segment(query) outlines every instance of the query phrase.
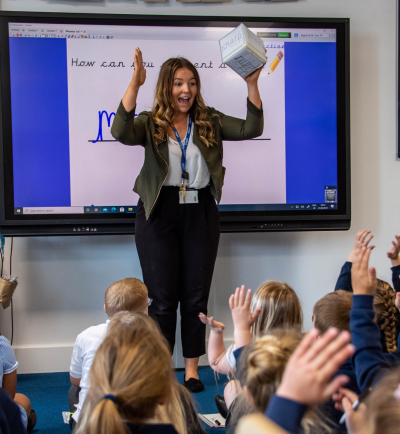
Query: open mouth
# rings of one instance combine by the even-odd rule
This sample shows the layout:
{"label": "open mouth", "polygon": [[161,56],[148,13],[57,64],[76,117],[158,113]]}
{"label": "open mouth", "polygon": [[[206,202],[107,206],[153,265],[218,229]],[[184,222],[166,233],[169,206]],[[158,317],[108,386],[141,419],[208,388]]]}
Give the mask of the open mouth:
{"label": "open mouth", "polygon": [[179,97],[178,100],[179,103],[183,105],[188,105],[190,101],[190,98],[188,97]]}

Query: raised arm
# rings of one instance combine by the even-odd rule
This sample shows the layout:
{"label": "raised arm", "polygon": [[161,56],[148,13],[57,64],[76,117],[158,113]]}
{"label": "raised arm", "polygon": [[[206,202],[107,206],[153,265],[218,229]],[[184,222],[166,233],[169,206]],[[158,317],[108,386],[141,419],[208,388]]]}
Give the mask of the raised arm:
{"label": "raised arm", "polygon": [[225,327],[223,323],[215,321],[213,317],[208,317],[204,314],[200,312],[199,318],[204,324],[208,325],[211,329],[208,342],[208,348],[207,353],[210,366],[215,371],[224,375],[227,375],[231,370],[231,368],[224,354],[226,353],[226,349],[224,344],[223,335],[223,331]]}
{"label": "raised arm", "polygon": [[261,68],[259,68],[251,74],[247,76],[244,80],[246,81],[248,90],[248,97],[249,101],[253,103],[259,110],[260,108],[261,110],[262,104],[258,87],[258,80],[260,75],[263,68],[262,66]]}
{"label": "raised arm", "polygon": [[136,106],[136,102],[138,94],[140,87],[144,84],[146,77],[146,71],[143,65],[143,60],[142,53],[139,48],[136,48],[134,58],[134,73],[132,79],[124,96],[122,100],[122,103],[126,111],[129,112],[133,110]]}
{"label": "raised arm", "polygon": [[127,145],[143,145],[146,132],[145,120],[140,117],[135,118],[135,110],[139,89],[144,84],[146,77],[146,71],[143,65],[142,53],[139,48],[136,48],[134,58],[134,73],[132,79],[116,113],[111,130],[111,133],[114,138],[120,142]]}
{"label": "raised arm", "polygon": [[368,268],[370,254],[371,250],[365,247],[356,252],[352,269],[352,282],[354,294],[352,307],[350,311],[350,329],[353,343],[356,349],[352,358],[352,362],[356,376],[358,385],[362,393],[368,387],[372,386],[390,367],[400,362],[400,355],[398,351],[388,354],[383,353],[380,341],[380,333],[379,328],[374,321],[375,313],[373,309],[373,297],[376,287],[376,272],[373,267]]}

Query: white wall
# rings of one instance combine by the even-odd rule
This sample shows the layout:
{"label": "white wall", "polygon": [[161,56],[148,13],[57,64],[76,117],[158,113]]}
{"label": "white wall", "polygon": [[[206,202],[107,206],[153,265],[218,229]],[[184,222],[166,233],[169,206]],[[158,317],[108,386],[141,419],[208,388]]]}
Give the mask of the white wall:
{"label": "white wall", "polygon": [[[173,0],[164,4],[150,4],[135,0],[71,1],[63,0],[0,0],[0,10],[71,12],[161,14],[327,17],[349,17],[351,21],[351,130],[352,152],[352,229],[348,232],[222,234],[208,311],[227,324],[226,338],[233,337],[227,299],[236,286],[244,283],[255,290],[266,278],[286,281],[296,289],[302,301],[307,329],[311,326],[312,306],[325,293],[332,291],[341,266],[351,249],[353,238],[357,230],[367,228],[374,230],[376,247],[372,261],[381,277],[390,280],[390,265],[386,255],[395,233],[400,233],[399,208],[400,165],[396,158],[396,0],[301,0],[297,2],[272,2],[248,3],[237,0],[223,4],[181,4]],[[19,372],[44,372],[68,370],[71,351],[76,334],[88,326],[106,320],[102,308],[104,291],[111,282],[127,276],[142,277],[133,236],[81,237],[18,238],[14,240],[13,274],[18,275],[20,283],[14,298],[14,348],[20,363]],[[0,329],[5,336],[10,336],[10,309],[1,312]]]}

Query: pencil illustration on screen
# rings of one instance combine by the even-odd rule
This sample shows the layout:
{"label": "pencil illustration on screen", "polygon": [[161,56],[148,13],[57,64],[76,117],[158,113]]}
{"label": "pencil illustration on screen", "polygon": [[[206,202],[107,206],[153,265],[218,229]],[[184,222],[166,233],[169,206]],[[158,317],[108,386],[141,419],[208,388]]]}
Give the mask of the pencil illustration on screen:
{"label": "pencil illustration on screen", "polygon": [[272,62],[270,66],[270,68],[268,74],[269,74],[273,73],[278,65],[282,59],[283,58],[283,54],[280,50]]}

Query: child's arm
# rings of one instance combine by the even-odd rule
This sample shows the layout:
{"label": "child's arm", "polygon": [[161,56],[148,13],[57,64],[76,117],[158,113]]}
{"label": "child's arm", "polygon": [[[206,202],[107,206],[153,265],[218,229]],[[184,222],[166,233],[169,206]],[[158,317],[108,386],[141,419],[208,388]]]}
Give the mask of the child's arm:
{"label": "child's arm", "polygon": [[224,375],[226,375],[232,370],[228,362],[226,357],[222,357],[226,351],[223,338],[223,331],[225,327],[223,323],[215,321],[213,317],[208,318],[204,313],[199,313],[199,319],[205,324],[211,327],[211,331],[209,337],[207,354],[210,366],[215,371]]}
{"label": "child's arm", "polygon": [[352,361],[359,387],[362,393],[368,387],[372,386],[379,376],[385,371],[392,366],[400,363],[400,352],[398,351],[388,354],[383,354],[380,342],[380,331],[378,326],[373,320],[375,316],[373,308],[373,295],[375,291],[377,282],[375,269],[372,267],[368,269],[369,256],[371,251],[364,247],[356,253],[352,269],[352,281],[354,294],[352,307],[350,311],[350,329],[353,343],[356,348]]}
{"label": "child's arm", "polygon": [[[370,235],[371,231],[367,230],[362,230],[356,234],[354,246],[352,251],[350,254],[348,259],[345,263],[342,268],[335,287],[335,291],[338,290],[345,290],[351,292],[353,291],[351,283],[351,270],[355,255],[357,250],[363,247],[368,247],[369,243],[372,239],[374,235]],[[375,246],[370,246],[371,251]]]}
{"label": "child's arm", "polygon": [[10,396],[13,400],[15,398],[17,383],[17,370],[14,370],[13,372],[6,374],[3,375],[3,380],[2,387]]}
{"label": "child's arm", "polygon": [[78,335],[73,350],[70,367],[70,380],[71,384],[77,387],[80,387],[80,383],[82,376],[83,357],[80,342],[80,335]]}

